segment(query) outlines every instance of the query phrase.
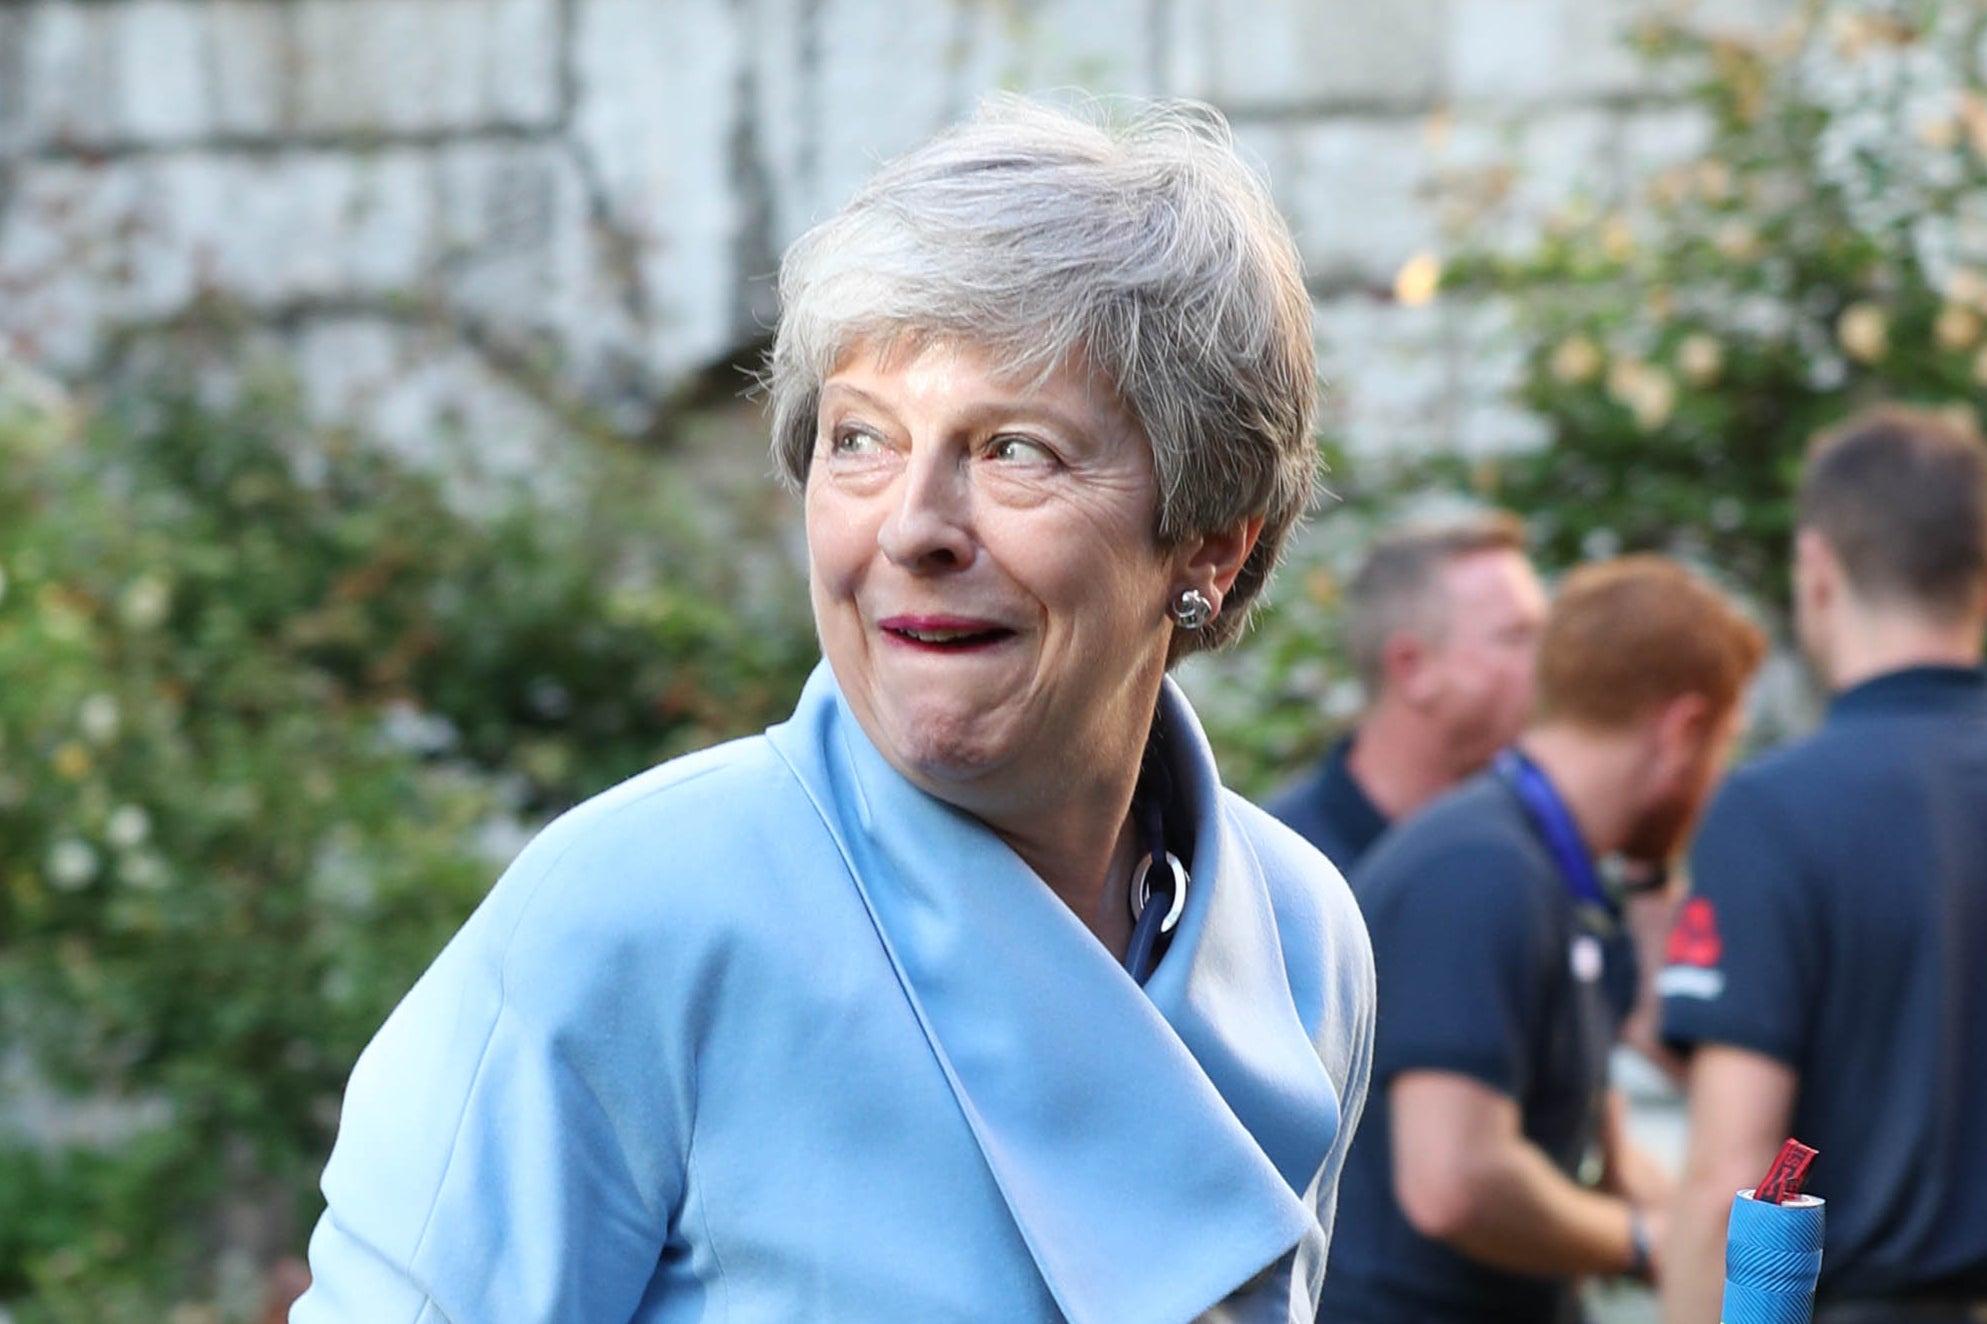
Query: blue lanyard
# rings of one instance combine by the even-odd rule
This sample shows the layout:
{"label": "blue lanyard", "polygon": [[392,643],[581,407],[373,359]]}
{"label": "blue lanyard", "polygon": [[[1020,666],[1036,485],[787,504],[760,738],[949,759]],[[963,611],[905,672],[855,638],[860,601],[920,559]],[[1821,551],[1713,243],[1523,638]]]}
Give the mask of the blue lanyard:
{"label": "blue lanyard", "polygon": [[1500,752],[1493,765],[1498,776],[1510,787],[1544,838],[1567,887],[1576,902],[1595,905],[1611,916],[1617,913],[1569,809],[1542,769],[1515,748]]}

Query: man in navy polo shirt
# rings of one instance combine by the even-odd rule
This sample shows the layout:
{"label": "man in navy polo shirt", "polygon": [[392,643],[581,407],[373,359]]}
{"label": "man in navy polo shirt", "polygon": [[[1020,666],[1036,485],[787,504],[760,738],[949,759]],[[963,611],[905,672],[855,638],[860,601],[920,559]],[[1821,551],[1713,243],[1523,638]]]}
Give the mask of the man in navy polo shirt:
{"label": "man in navy polo shirt", "polygon": [[[1663,558],[1633,557],[1583,568],[1568,576],[1548,617],[1538,656],[1538,719],[1512,752],[1384,837],[1351,877],[1374,944],[1379,996],[1372,1092],[1342,1178],[1337,1228],[1318,1318],[1355,1324],[1439,1324],[1490,1321],[1554,1324],[1579,1319],[1578,1277],[1652,1272],[1659,1209],[1669,1196],[1667,1176],[1625,1137],[1620,1099],[1608,1089],[1608,1059],[1635,980],[1618,977],[1633,951],[1596,863],[1609,853],[1659,863],[1673,855],[1721,768],[1738,724],[1741,694],[1764,650],[1763,636],[1702,580]],[[1581,1180],[1590,1156],[1599,1158],[1598,1181]]]}
{"label": "man in navy polo shirt", "polygon": [[1723,1276],[1722,1245],[1733,1191],[1757,1183],[1788,1134],[1819,1149],[1807,1188],[1829,1202],[1816,1323],[1987,1319],[1987,679],[1980,668],[1987,621],[1987,449],[1973,427],[1944,416],[1887,407],[1855,419],[1811,450],[1798,497],[1794,603],[1801,642],[1836,697],[1819,732],[1736,773],[1708,813],[1690,860],[1694,895],[1680,915],[1660,981],[1665,1035],[1693,1053],[1688,1076],[1692,1140],[1673,1218],[1663,1317],[1676,1324],[1716,1320]]}
{"label": "man in navy polo shirt", "polygon": [[1386,828],[1483,767],[1522,730],[1532,702],[1534,656],[1546,609],[1546,595],[1524,551],[1524,526],[1509,513],[1495,512],[1465,520],[1398,530],[1377,541],[1347,585],[1345,611],[1348,650],[1369,700],[1357,730],[1335,743],[1314,770],[1266,806],[1348,875]]}

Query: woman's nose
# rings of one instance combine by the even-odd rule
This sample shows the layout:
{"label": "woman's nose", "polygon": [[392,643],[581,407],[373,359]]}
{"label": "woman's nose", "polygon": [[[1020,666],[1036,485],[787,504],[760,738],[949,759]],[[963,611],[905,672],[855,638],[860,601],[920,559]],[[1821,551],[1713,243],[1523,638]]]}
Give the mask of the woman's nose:
{"label": "woman's nose", "polygon": [[879,545],[886,556],[898,566],[921,574],[962,568],[972,561],[974,546],[970,525],[970,496],[965,469],[949,457],[929,451],[914,452],[896,487],[892,507],[879,532]]}

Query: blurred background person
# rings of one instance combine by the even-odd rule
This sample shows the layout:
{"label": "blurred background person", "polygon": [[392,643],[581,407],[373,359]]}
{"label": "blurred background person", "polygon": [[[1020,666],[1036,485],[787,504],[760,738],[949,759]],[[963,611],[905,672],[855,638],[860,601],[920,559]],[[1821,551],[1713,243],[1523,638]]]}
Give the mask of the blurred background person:
{"label": "blurred background person", "polygon": [[[1495,1320],[1570,1321],[1581,1317],[1577,1280],[1586,1275],[1651,1276],[1668,1176],[1625,1135],[1623,1104],[1609,1088],[1609,1059],[1625,1009],[1609,967],[1634,959],[1617,908],[1602,886],[1596,861],[1612,852],[1659,862],[1676,852],[1722,766],[1740,723],[1740,698],[1764,651],[1764,637],[1718,591],[1674,562],[1640,555],[1576,569],[1559,590],[1540,642],[1538,717],[1518,745],[1488,770],[1389,833],[1354,874],[1353,887],[1373,938],[1381,1004],[1369,1109],[1345,1173],[1340,1227],[1320,1318],[1378,1324]],[[1589,1156],[1599,1156],[1595,1181],[1582,1180]]]}
{"label": "blurred background person", "polygon": [[1349,874],[1390,824],[1405,817],[1484,766],[1522,730],[1533,701],[1535,651],[1546,612],[1546,594],[1525,552],[1524,525],[1509,513],[1491,512],[1461,521],[1401,529],[1378,538],[1349,581],[1344,600],[1347,651],[1369,701],[1355,729],[1334,744],[1312,772],[1269,802],[1268,808]]}
{"label": "blurred background person", "polygon": [[1980,665],[1987,626],[1987,448],[1970,420],[1896,407],[1866,412],[1815,443],[1800,483],[1794,559],[1795,607],[1801,645],[1835,697],[1820,731],[1737,772],[1713,803],[1691,854],[1692,897],[1679,919],[1661,979],[1665,1034],[1689,1051],[1689,1157],[1674,1216],[1663,1317],[1677,1324],[1716,1318],[1728,1208],[1734,1192],[1758,1182],[1788,1134],[1819,1149],[1807,1188],[1829,1201],[1816,1324],[1978,1320],[1987,1316],[1987,684]]}
{"label": "blurred background person", "polygon": [[779,472],[803,494],[810,591],[824,655],[788,723],[646,773],[563,817],[527,848],[366,1049],[348,1088],[297,1324],[387,1320],[586,1321],[737,1319],[1050,1321],[1309,1320],[1331,1232],[1338,1178],[1365,1097],[1373,1022],[1371,952],[1345,884],[1300,838],[1222,787],[1197,718],[1166,672],[1179,658],[1235,640],[1313,486],[1314,353],[1301,269],[1286,228],[1214,111],[1180,104],[1133,105],[1105,124],[1009,98],[897,161],[787,253],[769,380]]}

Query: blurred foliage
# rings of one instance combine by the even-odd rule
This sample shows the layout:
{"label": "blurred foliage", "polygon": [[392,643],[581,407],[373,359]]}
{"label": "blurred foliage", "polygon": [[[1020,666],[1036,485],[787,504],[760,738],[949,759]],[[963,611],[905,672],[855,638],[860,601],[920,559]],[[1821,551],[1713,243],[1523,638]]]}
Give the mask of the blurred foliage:
{"label": "blurred foliage", "polygon": [[1546,422],[1550,443],[1473,474],[1480,495],[1528,515],[1548,564],[1653,548],[1706,563],[1763,604],[1783,604],[1793,485],[1809,437],[1862,404],[1886,398],[1975,410],[1987,401],[1987,10],[1973,3],[1908,0],[1886,4],[1809,3],[1778,30],[1750,38],[1710,35],[1681,20],[1649,20],[1635,35],[1643,54],[1701,110],[1708,137],[1699,157],[1659,172],[1612,206],[1580,205],[1556,217],[1517,255],[1473,251],[1450,263],[1445,289],[1506,300],[1514,309],[1526,363],[1517,399]]}
{"label": "blurred foliage", "polygon": [[202,403],[192,380],[153,377],[93,409],[0,365],[0,1046],[61,1100],[114,1105],[114,1120],[85,1144],[30,1147],[0,1132],[0,1295],[21,1323],[162,1318],[162,1302],[187,1301],[196,1318],[236,1318],[249,1304],[211,1313],[227,1219],[272,1220],[278,1249],[298,1250],[318,1207],[314,1188],[350,1063],[387,1012],[480,897],[524,832],[551,813],[664,757],[783,717],[816,654],[803,602],[745,590],[751,559],[665,512],[694,504],[670,489],[653,458],[602,455],[559,510],[519,498],[471,516],[452,507],[446,482],[346,437],[310,430],[282,381],[243,384],[224,404]]}
{"label": "blurred foliage", "polygon": [[1226,786],[1250,797],[1263,798],[1302,765],[1317,757],[1356,717],[1364,698],[1344,650],[1341,588],[1374,535],[1398,514],[1403,495],[1427,485],[1419,466],[1356,464],[1335,441],[1322,446],[1326,489],[1312,518],[1292,536],[1282,563],[1240,643],[1224,653],[1193,655],[1176,672],[1206,731]]}

